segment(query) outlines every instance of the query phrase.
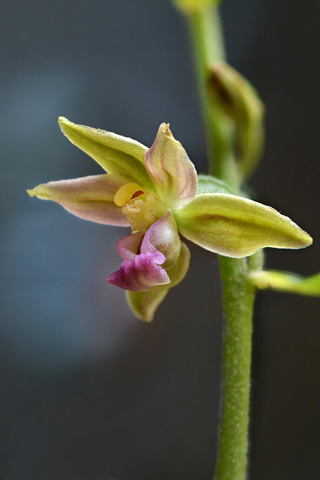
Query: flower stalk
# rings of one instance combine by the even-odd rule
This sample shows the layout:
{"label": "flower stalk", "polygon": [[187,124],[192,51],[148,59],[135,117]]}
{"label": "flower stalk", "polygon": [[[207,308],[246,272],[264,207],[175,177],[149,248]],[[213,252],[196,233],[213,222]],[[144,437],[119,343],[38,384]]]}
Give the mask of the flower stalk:
{"label": "flower stalk", "polygon": [[223,303],[225,318],[223,337],[224,346],[223,351],[221,409],[222,414],[219,427],[218,452],[215,475],[215,480],[242,480],[246,479],[247,463],[250,394],[252,329],[252,319],[255,288],[247,282],[247,264],[245,259],[235,259],[220,257],[221,276],[223,283]]}

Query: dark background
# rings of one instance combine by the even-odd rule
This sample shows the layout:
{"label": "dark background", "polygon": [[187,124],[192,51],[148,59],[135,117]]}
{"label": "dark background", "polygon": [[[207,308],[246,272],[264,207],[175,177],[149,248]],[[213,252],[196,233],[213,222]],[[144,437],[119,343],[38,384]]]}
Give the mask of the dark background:
{"label": "dark background", "polygon": [[[160,122],[170,122],[174,136],[182,142],[200,172],[206,170],[205,148],[184,22],[167,0],[15,1],[2,3],[0,21],[1,53],[0,115],[1,175],[1,273],[0,402],[1,480],[210,480],[214,469],[218,407],[222,317],[220,303],[221,290],[217,257],[192,246],[192,262],[187,279],[170,293],[150,326],[133,319],[126,304],[123,291],[105,283],[105,278],[121,264],[114,243],[124,234],[124,230],[94,224],[72,217],[57,205],[28,198],[24,190],[46,181],[102,173],[92,160],[69,143],[60,132],[56,120],[61,114],[73,121],[129,136],[151,146]],[[267,265],[308,275],[320,270],[319,62],[319,2],[282,0],[225,0],[222,9],[229,61],[255,84],[267,106],[267,146],[264,160],[251,182],[261,200],[291,217],[314,237],[314,247],[300,251],[267,251]],[[319,477],[320,461],[320,300],[261,291],[256,306],[254,338],[251,430],[251,480],[314,480]]]}

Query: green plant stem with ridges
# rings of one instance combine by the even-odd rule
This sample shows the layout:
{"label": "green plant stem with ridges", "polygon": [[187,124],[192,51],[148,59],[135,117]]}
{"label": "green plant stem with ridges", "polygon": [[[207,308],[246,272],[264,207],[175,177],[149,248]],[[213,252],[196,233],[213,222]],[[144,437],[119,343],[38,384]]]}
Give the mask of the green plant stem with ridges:
{"label": "green plant stem with ridges", "polygon": [[[247,281],[248,262],[246,258],[239,259],[220,257],[221,275],[223,283],[223,296],[224,318],[222,380],[221,405],[221,416],[218,437],[218,450],[215,475],[215,480],[245,480],[247,473],[247,460],[251,366],[252,320],[255,288]],[[239,183],[238,170],[233,145],[233,130],[229,119],[224,116],[222,112],[214,110],[209,98],[206,86],[206,73],[208,65],[212,62],[218,62],[225,61],[225,57],[219,15],[217,6],[188,15],[188,20],[198,82],[207,142],[207,147],[210,164],[210,172],[228,183],[239,192]]]}

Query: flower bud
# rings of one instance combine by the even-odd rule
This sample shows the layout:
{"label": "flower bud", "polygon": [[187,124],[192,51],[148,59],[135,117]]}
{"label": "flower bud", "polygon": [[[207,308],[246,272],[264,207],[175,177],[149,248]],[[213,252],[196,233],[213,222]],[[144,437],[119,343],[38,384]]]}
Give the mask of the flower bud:
{"label": "flower bud", "polygon": [[248,81],[234,69],[229,65],[225,63],[215,63],[208,68],[207,75],[207,88],[212,101],[213,108],[218,108],[222,110],[224,114],[233,120],[236,130],[236,148],[239,161],[239,170],[243,179],[247,177],[256,167],[260,159],[264,140],[263,120],[264,112],[264,107],[256,91]]}

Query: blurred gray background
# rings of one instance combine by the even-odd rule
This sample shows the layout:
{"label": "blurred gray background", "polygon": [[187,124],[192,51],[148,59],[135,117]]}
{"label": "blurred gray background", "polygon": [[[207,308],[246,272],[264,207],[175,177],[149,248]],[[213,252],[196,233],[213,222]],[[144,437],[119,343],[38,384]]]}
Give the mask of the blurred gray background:
{"label": "blurred gray background", "polygon": [[[211,480],[214,468],[219,395],[222,317],[220,302],[221,291],[217,258],[193,246],[190,271],[184,283],[172,290],[150,326],[133,319],[125,302],[124,292],[104,282],[107,276],[119,267],[121,260],[115,249],[115,242],[128,231],[86,222],[67,214],[60,206],[27,197],[25,190],[43,182],[101,173],[99,166],[69,143],[58,130],[57,117],[63,115],[75,122],[110,130],[136,139],[150,147],[160,122],[170,122],[175,137],[181,141],[199,171],[207,171],[205,148],[184,22],[167,0],[58,0],[54,2],[13,0],[2,4],[0,23],[1,48],[0,121],[1,195],[0,442],[1,480]],[[319,180],[320,176],[319,93],[320,2],[293,2],[289,0],[225,0],[222,7],[229,61],[255,84],[267,106],[267,146],[263,162],[251,183],[261,201],[271,205],[292,218],[313,236],[315,245],[305,251],[267,251],[267,265],[308,275],[320,270]],[[250,471],[252,480],[312,480],[319,478],[320,460],[320,300],[262,291],[257,298],[254,333]]]}

